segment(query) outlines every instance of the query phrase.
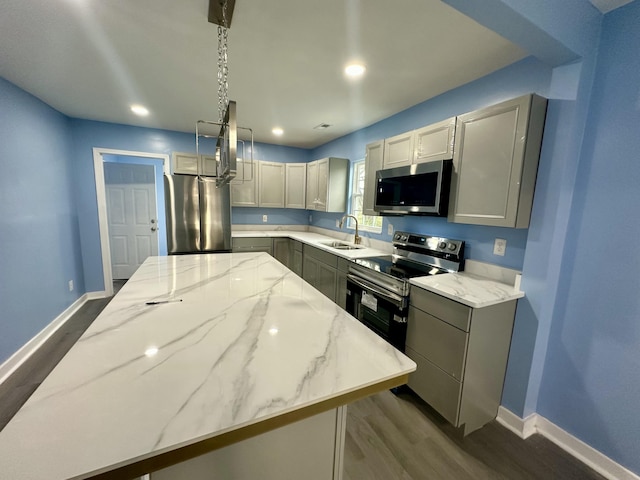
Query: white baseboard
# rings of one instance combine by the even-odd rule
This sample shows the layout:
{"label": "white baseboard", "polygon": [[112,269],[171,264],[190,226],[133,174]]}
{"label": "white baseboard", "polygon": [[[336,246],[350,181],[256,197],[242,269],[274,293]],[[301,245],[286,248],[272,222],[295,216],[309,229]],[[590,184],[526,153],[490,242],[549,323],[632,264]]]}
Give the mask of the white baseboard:
{"label": "white baseboard", "polygon": [[89,300],[101,298],[105,298],[106,292],[93,292],[85,293],[80,297],[30,340],[17,351],[13,355],[0,365],[0,385],[12,374],[31,356],[67,321]]}
{"label": "white baseboard", "polygon": [[509,410],[501,406],[499,406],[498,415],[496,419],[499,423],[523,439],[525,439],[537,432],[536,427],[536,420],[537,414],[530,414],[527,418],[523,419],[519,417]]}
{"label": "white baseboard", "polygon": [[539,433],[582,462],[606,478],[612,480],[640,480],[640,476],[629,470],[569,433],[565,431],[547,419],[535,413],[530,415],[526,419],[522,419],[507,409],[501,406],[498,412],[497,421],[506,428],[513,432],[521,438],[525,439],[534,433]]}

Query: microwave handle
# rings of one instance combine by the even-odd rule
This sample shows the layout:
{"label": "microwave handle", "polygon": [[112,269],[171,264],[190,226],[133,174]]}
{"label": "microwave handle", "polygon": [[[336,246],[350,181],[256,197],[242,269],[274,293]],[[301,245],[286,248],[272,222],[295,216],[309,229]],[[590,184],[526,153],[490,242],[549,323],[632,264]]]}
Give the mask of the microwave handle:
{"label": "microwave handle", "polygon": [[356,285],[377,295],[388,301],[401,308],[404,306],[404,298],[391,292],[386,292],[380,289],[374,285],[355,276],[351,274],[347,274],[347,279]]}

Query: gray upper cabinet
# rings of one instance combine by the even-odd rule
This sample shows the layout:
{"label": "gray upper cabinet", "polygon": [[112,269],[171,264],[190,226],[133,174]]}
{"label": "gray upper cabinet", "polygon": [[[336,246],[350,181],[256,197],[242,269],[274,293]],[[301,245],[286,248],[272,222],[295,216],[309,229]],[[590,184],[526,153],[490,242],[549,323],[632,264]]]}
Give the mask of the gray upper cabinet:
{"label": "gray upper cabinet", "polygon": [[457,117],[454,152],[454,170],[452,176],[449,216],[450,222],[506,227],[527,228],[529,224],[546,111],[547,100],[536,95],[527,95]]}
{"label": "gray upper cabinet", "polygon": [[413,164],[422,163],[432,161],[449,159],[453,158],[454,138],[456,123],[456,118],[452,117],[443,121],[427,126],[421,128],[414,131],[414,149]]}
{"label": "gray upper cabinet", "polygon": [[200,155],[200,161],[201,175],[206,176],[217,176],[218,163],[217,159],[215,155]]}
{"label": "gray upper cabinet", "polygon": [[257,161],[250,162],[246,162],[242,159],[237,159],[237,172],[236,177],[230,182],[231,200],[232,206],[249,207],[257,207],[259,202],[258,195],[258,179],[259,170]]}
{"label": "gray upper cabinet", "polygon": [[392,168],[409,165],[412,163],[414,151],[414,138],[413,131],[385,139],[384,141],[383,164],[384,169]]}
{"label": "gray upper cabinet", "polygon": [[438,160],[451,159],[453,155],[454,137],[457,120],[453,117],[443,121],[401,134],[384,140],[382,168],[387,169]]}
{"label": "gray upper cabinet", "polygon": [[259,162],[259,207],[283,208],[285,205],[285,163],[269,162]]}
{"label": "gray upper cabinet", "polygon": [[171,161],[172,165],[172,173],[177,174],[184,174],[197,175],[199,166],[198,163],[198,158],[196,154],[177,152],[172,152],[172,157]]}
{"label": "gray upper cabinet", "polygon": [[179,174],[198,175],[215,177],[217,174],[217,160],[215,156],[209,155],[200,155],[200,157],[193,153],[173,152],[171,160],[172,168],[172,172],[175,174]]}
{"label": "gray upper cabinet", "polygon": [[379,213],[374,210],[376,183],[376,171],[377,171],[383,168],[384,139],[371,143],[366,146],[365,167],[365,185],[363,199],[363,213],[366,215],[379,215]]}
{"label": "gray upper cabinet", "polygon": [[347,204],[347,197],[349,170],[349,163],[348,159],[331,157],[307,163],[306,209],[328,212],[345,212]]}
{"label": "gray upper cabinet", "polygon": [[307,174],[306,185],[306,208],[309,209],[314,210],[316,206],[318,199],[318,162],[312,162],[307,165],[306,176]]}
{"label": "gray upper cabinet", "polygon": [[285,167],[285,207],[287,208],[306,209],[306,200],[305,196],[306,192],[306,169],[307,165],[304,163],[287,163]]}

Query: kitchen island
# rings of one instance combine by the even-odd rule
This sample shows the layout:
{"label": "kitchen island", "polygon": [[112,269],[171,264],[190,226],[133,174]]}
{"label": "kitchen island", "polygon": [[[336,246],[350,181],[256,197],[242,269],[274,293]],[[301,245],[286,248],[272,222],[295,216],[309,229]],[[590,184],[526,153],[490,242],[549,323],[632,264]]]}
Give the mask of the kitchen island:
{"label": "kitchen island", "polygon": [[[149,258],[120,291],[0,434],[0,473],[9,479],[131,478],[160,470],[156,478],[173,478],[185,471],[193,479],[189,464],[227,448],[225,469],[256,461],[276,462],[272,477],[288,478],[278,438],[267,437],[283,428],[298,429],[280,436],[319,443],[324,436],[335,442],[324,451],[332,463],[329,478],[340,479],[345,417],[343,404],[403,383],[416,365],[266,253],[191,255]],[[262,451],[258,457],[242,458],[253,448]],[[162,468],[183,468],[163,477]],[[289,461],[304,465],[305,459],[295,458],[294,451]],[[328,422],[331,432],[316,435]],[[304,478],[314,478],[315,464]],[[251,447],[250,442],[265,436],[264,440]],[[272,478],[267,468],[262,478]]]}

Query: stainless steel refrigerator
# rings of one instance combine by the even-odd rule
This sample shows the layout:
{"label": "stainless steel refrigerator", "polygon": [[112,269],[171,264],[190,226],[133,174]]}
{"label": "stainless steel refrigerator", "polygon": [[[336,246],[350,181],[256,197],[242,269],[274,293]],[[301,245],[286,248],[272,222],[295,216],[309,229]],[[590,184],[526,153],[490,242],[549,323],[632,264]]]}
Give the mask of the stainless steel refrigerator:
{"label": "stainless steel refrigerator", "polygon": [[231,252],[231,221],[230,188],[228,184],[217,187],[215,178],[200,177],[189,175],[177,175],[164,176],[166,214],[167,220],[167,241],[168,255],[177,254],[211,252]]}

